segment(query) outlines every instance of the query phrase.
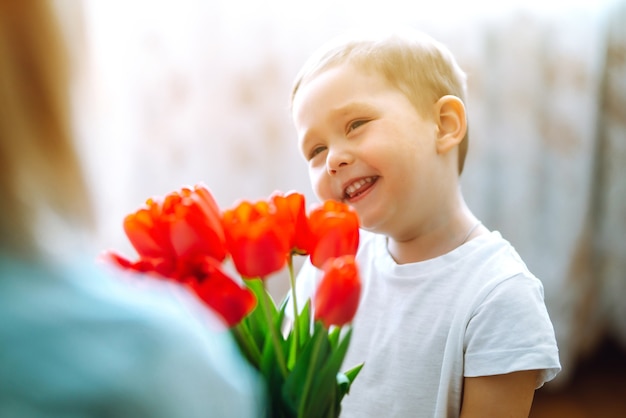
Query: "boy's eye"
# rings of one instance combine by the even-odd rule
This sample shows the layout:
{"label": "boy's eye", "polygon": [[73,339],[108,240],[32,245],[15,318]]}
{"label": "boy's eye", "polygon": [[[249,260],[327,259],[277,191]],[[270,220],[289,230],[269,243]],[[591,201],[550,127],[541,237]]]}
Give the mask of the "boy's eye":
{"label": "boy's eye", "polygon": [[362,125],[368,122],[366,121],[368,120],[354,120],[356,121],[352,121],[348,126],[347,131],[348,133]]}
{"label": "boy's eye", "polygon": [[308,156],[309,161],[310,160],[314,158],[317,155],[325,150],[327,148],[324,146],[317,146],[311,150]]}

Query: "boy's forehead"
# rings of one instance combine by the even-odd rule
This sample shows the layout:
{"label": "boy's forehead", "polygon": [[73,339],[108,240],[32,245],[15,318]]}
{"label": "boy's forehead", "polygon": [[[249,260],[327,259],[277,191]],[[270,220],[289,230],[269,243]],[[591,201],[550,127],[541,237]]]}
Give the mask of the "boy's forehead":
{"label": "boy's forehead", "polygon": [[344,112],[349,108],[353,106],[353,102],[360,100],[361,90],[354,88],[359,82],[360,76],[365,75],[362,69],[346,63],[325,68],[318,71],[303,80],[294,96],[292,106],[292,110],[294,118],[309,116],[313,113],[317,114],[322,111],[335,113]]}
{"label": "boy's forehead", "polygon": [[314,80],[324,76],[330,73],[338,73],[345,72],[354,74],[369,75],[378,75],[383,76],[383,72],[375,70],[374,66],[364,61],[346,57],[343,59],[325,63],[316,68],[313,69],[302,76],[301,85],[306,84]]}
{"label": "boy's forehead", "polygon": [[361,82],[369,84],[374,79],[378,79],[389,87],[393,87],[382,73],[366,66],[347,61],[320,68],[304,77],[293,97],[292,106],[296,107],[298,103],[302,104],[302,102],[319,95],[320,91],[328,87],[329,83],[333,88],[332,92],[336,97],[341,92],[349,92],[353,94],[357,94],[362,90],[358,89],[351,91],[347,87],[355,85]]}
{"label": "boy's forehead", "polygon": [[395,93],[402,93],[382,75],[350,64],[330,67],[306,79],[300,86],[293,99],[292,108],[292,116],[300,142],[306,142],[307,138],[314,137],[316,132],[323,127],[348,117],[356,116],[363,117],[371,117],[381,112],[389,97],[389,89]]}

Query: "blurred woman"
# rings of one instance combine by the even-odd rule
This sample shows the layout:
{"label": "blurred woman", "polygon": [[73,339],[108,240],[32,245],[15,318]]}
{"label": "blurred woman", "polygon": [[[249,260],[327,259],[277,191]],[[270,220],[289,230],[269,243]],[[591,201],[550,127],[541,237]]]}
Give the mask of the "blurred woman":
{"label": "blurred woman", "polygon": [[171,285],[151,282],[139,292],[128,283],[105,275],[94,267],[92,258],[85,249],[93,225],[88,192],[73,143],[69,99],[68,59],[53,8],[47,1],[0,0],[0,204],[0,417],[82,417],[105,416],[152,417],[259,417],[263,408],[260,382],[239,355],[235,345],[224,333],[206,328],[212,319],[209,313],[184,291]]}

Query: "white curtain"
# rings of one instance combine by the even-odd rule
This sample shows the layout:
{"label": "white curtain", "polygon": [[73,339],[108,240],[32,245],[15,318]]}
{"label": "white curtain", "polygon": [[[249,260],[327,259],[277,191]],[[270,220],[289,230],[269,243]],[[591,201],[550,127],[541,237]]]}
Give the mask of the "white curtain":
{"label": "white curtain", "polygon": [[469,202],[491,228],[500,230],[517,248],[533,272],[543,280],[547,305],[555,324],[564,370],[559,382],[568,378],[577,359],[588,353],[607,335],[616,339],[626,346],[626,232],[626,2],[592,10],[563,10],[545,15],[529,13],[504,16],[489,24],[480,26],[479,43],[467,59],[471,80],[470,122],[473,138],[467,176],[464,180]]}

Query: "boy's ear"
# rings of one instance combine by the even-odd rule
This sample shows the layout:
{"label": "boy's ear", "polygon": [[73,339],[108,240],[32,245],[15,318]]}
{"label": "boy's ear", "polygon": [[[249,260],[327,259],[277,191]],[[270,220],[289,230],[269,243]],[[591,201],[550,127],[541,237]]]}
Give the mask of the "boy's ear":
{"label": "boy's ear", "polygon": [[438,154],[445,154],[460,143],[465,136],[467,129],[467,121],[464,103],[458,97],[451,95],[447,95],[440,98],[435,104],[434,113],[436,121],[438,125],[438,134],[436,142],[436,146]]}

